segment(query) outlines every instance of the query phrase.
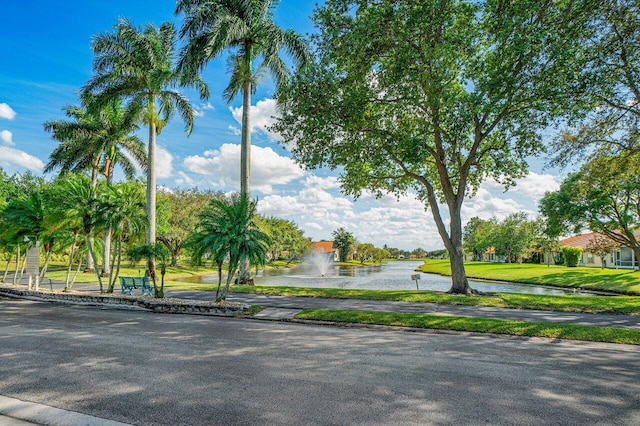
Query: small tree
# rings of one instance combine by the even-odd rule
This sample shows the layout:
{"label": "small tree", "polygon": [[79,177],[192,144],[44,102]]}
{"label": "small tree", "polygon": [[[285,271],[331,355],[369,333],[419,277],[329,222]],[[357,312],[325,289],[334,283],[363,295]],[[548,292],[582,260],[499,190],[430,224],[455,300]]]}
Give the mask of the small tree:
{"label": "small tree", "polygon": [[333,244],[339,251],[340,262],[346,262],[348,257],[349,252],[351,248],[355,243],[355,238],[350,232],[346,231],[343,226],[332,233],[334,238]]}
{"label": "small tree", "polygon": [[582,254],[582,248],[578,247],[566,246],[561,246],[560,250],[563,256],[565,266],[570,267],[576,267],[578,264]]}
{"label": "small tree", "polygon": [[619,244],[607,237],[603,235],[599,234],[595,234],[591,241],[586,245],[585,250],[600,257],[601,263],[601,268],[604,268],[605,264],[605,256],[611,253],[615,249],[619,247]]}

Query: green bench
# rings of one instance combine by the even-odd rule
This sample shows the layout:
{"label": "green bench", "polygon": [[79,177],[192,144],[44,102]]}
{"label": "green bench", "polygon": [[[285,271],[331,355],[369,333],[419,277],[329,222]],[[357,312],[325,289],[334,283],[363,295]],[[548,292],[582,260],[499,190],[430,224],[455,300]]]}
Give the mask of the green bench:
{"label": "green bench", "polygon": [[122,294],[126,294],[133,295],[133,290],[137,288],[142,288],[142,296],[149,295],[150,297],[153,293],[153,288],[150,284],[148,277],[126,277],[122,276],[118,278],[120,278],[121,290]]}

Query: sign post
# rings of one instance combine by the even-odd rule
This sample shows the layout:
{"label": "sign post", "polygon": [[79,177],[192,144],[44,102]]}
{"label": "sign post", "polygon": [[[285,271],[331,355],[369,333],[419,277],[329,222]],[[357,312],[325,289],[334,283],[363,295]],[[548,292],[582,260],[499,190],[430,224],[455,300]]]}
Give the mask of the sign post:
{"label": "sign post", "polygon": [[420,274],[413,274],[412,276],[411,274],[411,279],[415,281],[416,285],[416,289],[419,290],[418,281],[421,277]]}
{"label": "sign post", "polygon": [[[35,290],[38,291],[39,289],[39,242],[36,237],[35,244],[28,249],[26,255],[26,271],[28,275],[28,285],[30,291],[32,287],[32,282],[35,278]],[[25,242],[29,241],[29,237],[25,237]]]}

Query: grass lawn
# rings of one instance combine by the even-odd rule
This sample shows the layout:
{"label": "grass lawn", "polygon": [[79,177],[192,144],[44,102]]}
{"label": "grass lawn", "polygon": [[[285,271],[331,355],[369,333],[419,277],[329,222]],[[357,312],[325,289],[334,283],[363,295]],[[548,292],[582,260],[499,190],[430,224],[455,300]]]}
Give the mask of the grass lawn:
{"label": "grass lawn", "polygon": [[553,296],[506,293],[478,296],[466,296],[427,291],[405,290],[359,290],[328,288],[281,287],[271,286],[231,286],[230,291],[241,293],[264,294],[286,296],[311,297],[397,301],[431,303],[518,309],[532,309],[550,311],[640,315],[640,297],[632,296]]}
{"label": "grass lawn", "polygon": [[[548,285],[562,287],[609,291],[625,294],[631,294],[640,295],[640,273],[627,269],[616,269],[584,267],[569,268],[561,265],[552,265],[548,267],[546,265],[525,263],[521,264],[512,264],[488,262],[478,262],[473,261],[465,263],[465,269],[468,277],[491,280]],[[433,260],[429,259],[420,267],[420,271],[427,273],[434,273],[444,275],[451,275],[449,260]]]}
{"label": "grass lawn", "polygon": [[340,310],[305,310],[296,315],[298,319],[316,320],[348,323],[371,324],[447,330],[504,334],[532,337],[540,337],[640,345],[640,330],[560,324],[504,320],[487,318],[476,318],[422,314],[398,313]]}

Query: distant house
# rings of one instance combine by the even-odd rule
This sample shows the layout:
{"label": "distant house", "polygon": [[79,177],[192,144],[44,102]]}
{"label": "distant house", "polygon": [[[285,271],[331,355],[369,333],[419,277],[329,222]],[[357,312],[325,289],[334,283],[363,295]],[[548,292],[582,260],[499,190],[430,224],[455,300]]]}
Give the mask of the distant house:
{"label": "distant house", "polygon": [[312,247],[314,252],[321,253],[333,253],[333,257],[334,261],[339,261],[339,250],[333,247],[333,241],[321,241],[317,242],[312,242]]}
{"label": "distant house", "polygon": [[[596,238],[605,236],[597,233],[588,233],[570,237],[559,241],[560,246],[580,247],[583,251],[579,264],[585,266],[615,268],[638,268],[638,262],[632,249],[625,246],[620,246],[604,257],[604,265],[600,256],[588,251],[587,246]],[[550,254],[544,254],[541,258],[541,263],[547,263],[544,257]],[[637,240],[640,236],[640,233],[636,238]],[[554,263],[552,259],[551,264]]]}

